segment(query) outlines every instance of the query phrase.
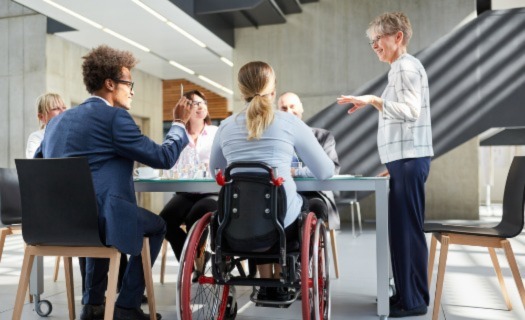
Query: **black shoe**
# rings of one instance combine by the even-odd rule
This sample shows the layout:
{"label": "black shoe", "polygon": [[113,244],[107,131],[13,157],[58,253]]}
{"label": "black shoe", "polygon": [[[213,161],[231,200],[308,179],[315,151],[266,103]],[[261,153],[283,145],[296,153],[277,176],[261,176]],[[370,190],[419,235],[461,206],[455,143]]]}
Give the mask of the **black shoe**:
{"label": "black shoe", "polygon": [[102,305],[91,305],[87,304],[85,305],[84,305],[81,312],[80,317],[81,320],[100,320],[104,319],[105,307],[102,303]]}
{"label": "black shoe", "polygon": [[285,301],[289,300],[289,297],[288,288],[278,287],[260,287],[257,297],[258,300],[279,301]]}
{"label": "black shoe", "polygon": [[[143,312],[143,310],[139,308],[133,309],[128,309],[115,306],[114,316],[113,319],[116,320],[148,320],[150,319],[150,315]],[[156,313],[157,319],[158,320],[162,319],[162,316],[158,313]]]}
{"label": "black shoe", "polygon": [[193,272],[192,283],[194,283],[198,282],[199,277],[205,273],[206,264],[208,263],[211,257],[211,253],[207,251],[205,251],[204,254],[204,259],[199,262],[203,264],[201,265],[196,266],[194,271]]}
{"label": "black shoe", "polygon": [[268,293],[269,289],[273,289],[274,288],[270,288],[261,286],[258,291],[257,296],[257,300],[268,300]]}
{"label": "black shoe", "polygon": [[270,298],[271,299],[277,301],[285,301],[289,300],[289,295],[288,288],[281,287],[277,287],[276,289],[275,287],[275,292],[272,297],[271,295]]}
{"label": "black shoe", "polygon": [[392,296],[389,299],[389,303],[390,307],[391,307],[399,303],[400,302],[400,298],[397,294]]}
{"label": "black shoe", "polygon": [[401,304],[396,304],[390,308],[390,313],[389,317],[394,318],[398,318],[415,316],[424,315],[427,313],[427,307],[426,305],[422,305],[412,309],[406,310],[402,308]]}

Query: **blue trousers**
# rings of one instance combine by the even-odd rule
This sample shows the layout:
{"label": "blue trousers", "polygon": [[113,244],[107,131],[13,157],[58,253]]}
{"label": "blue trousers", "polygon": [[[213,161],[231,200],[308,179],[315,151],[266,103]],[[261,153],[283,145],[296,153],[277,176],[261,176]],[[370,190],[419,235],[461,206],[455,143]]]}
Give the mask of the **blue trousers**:
{"label": "blue trousers", "polygon": [[[131,309],[140,307],[142,296],[144,292],[145,286],[141,255],[136,256],[130,256],[129,261],[122,280],[122,284],[119,295],[116,302],[116,306]],[[95,258],[86,258],[86,270],[85,289],[82,300],[82,304],[100,305],[104,303],[105,293],[107,287],[109,264],[109,259]],[[166,226],[164,221],[161,217],[142,208],[138,209],[139,223],[143,225],[144,236],[149,237],[151,260],[152,266],[160,251],[166,230]]]}
{"label": "blue trousers", "polygon": [[389,212],[389,236],[392,268],[396,290],[402,304],[403,309],[408,310],[421,306],[429,304],[429,296],[427,278],[428,252],[425,235],[423,229],[425,214],[425,191],[424,186],[429,173],[430,165],[430,157],[397,160],[386,164],[390,175]]}

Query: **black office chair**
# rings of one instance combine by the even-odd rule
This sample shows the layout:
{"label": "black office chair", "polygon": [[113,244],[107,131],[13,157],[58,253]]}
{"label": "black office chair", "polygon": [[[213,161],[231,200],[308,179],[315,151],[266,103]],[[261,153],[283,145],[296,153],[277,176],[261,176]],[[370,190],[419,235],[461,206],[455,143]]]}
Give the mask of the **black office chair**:
{"label": "black office chair", "polygon": [[6,236],[21,233],[21,224],[22,218],[20,194],[19,188],[18,177],[15,169],[5,168],[0,168],[0,262],[1,260]]}
{"label": "black office chair", "polygon": [[[105,320],[109,320],[113,317],[120,257],[120,253],[116,248],[106,247],[100,236],[97,204],[90,169],[86,158],[66,158],[62,159],[15,159],[19,178],[23,218],[22,231],[26,246],[13,315],[13,319],[20,319],[25,295],[33,262],[35,256],[63,256],[66,276],[67,295],[70,319],[75,319],[75,312],[72,265],[72,257],[110,258],[108,285],[106,295]],[[148,237],[143,240],[142,258],[151,320],[156,318]]]}
{"label": "black office chair", "polygon": [[525,290],[510,242],[506,239],[515,237],[521,233],[524,225],[525,179],[525,157],[515,157],[509,171],[505,187],[503,202],[503,214],[501,222],[495,227],[482,227],[450,225],[438,223],[424,223],[424,231],[432,234],[428,271],[428,282],[430,287],[431,282],[437,242],[441,241],[441,248],[433,313],[433,320],[438,319],[448,248],[450,244],[454,244],[487,247],[489,251],[500,286],[509,311],[512,308],[494,248],[503,248],[519,292],[523,304],[525,307]]}

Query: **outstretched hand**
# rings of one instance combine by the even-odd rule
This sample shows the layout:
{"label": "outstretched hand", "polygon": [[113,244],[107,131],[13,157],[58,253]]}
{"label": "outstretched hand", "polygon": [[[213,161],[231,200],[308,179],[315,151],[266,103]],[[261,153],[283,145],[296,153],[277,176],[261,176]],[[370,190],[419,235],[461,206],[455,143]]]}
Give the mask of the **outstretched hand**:
{"label": "outstretched hand", "polygon": [[176,120],[180,120],[184,122],[185,125],[189,120],[191,113],[192,105],[192,101],[183,96],[177,103],[173,110],[173,119]]}
{"label": "outstretched hand", "polygon": [[379,98],[373,95],[353,96],[349,95],[345,96],[346,95],[341,95],[337,100],[337,104],[354,104],[348,111],[349,115],[360,109],[370,104],[380,110],[381,104],[377,105],[379,101],[378,100]]}

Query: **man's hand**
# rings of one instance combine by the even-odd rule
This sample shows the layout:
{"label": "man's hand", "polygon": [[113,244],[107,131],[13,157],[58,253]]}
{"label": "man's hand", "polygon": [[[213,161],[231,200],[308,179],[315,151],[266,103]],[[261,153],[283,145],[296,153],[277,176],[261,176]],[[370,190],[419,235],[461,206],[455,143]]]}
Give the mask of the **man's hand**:
{"label": "man's hand", "polygon": [[178,102],[174,108],[173,111],[173,117],[174,121],[181,121],[185,124],[188,122],[191,114],[192,105],[192,101],[183,96]]}

